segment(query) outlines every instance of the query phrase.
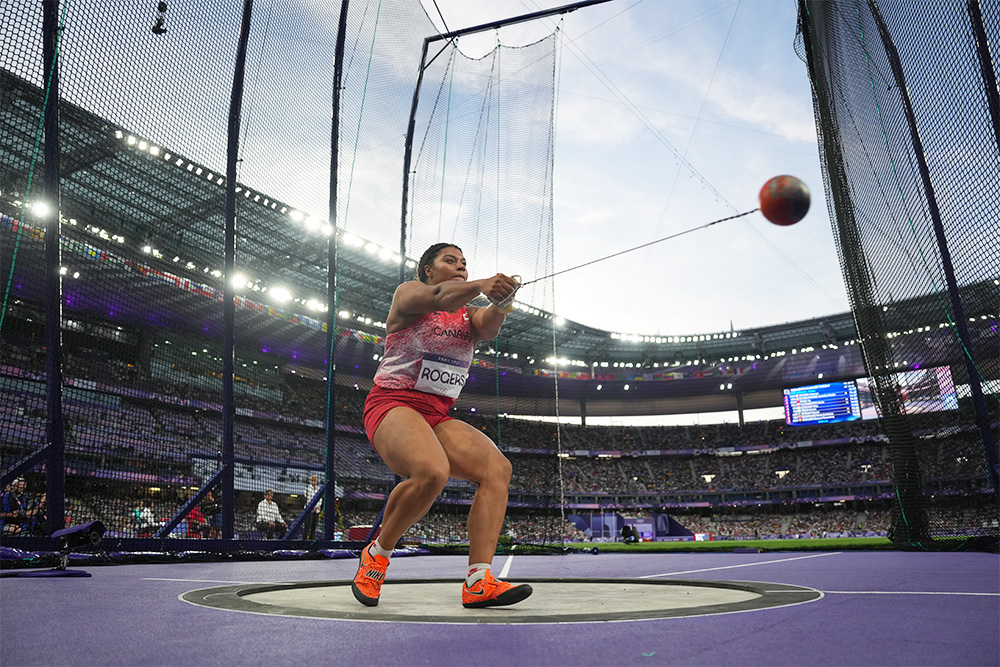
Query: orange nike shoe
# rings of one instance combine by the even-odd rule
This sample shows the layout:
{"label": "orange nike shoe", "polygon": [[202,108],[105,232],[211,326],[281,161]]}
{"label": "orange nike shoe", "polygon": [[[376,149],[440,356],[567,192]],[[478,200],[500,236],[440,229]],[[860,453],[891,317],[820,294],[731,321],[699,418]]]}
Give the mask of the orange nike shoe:
{"label": "orange nike shoe", "polygon": [[385,578],[386,571],[390,561],[382,556],[370,554],[371,543],[366,548],[362,550],[358,569],[352,583],[352,591],[356,599],[364,605],[369,606],[378,606],[380,590]]}
{"label": "orange nike shoe", "polygon": [[532,595],[532,589],[530,585],[524,584],[514,586],[509,583],[495,579],[488,570],[484,578],[474,583],[471,587],[464,583],[462,592],[463,606],[467,608],[478,608],[511,605],[519,602]]}

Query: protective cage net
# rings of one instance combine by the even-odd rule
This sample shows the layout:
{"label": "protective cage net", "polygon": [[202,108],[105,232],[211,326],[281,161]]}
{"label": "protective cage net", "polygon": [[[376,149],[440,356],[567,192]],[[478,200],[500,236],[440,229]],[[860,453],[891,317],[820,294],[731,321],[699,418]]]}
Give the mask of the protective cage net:
{"label": "protective cage net", "polygon": [[[432,243],[453,243],[464,250],[471,278],[484,278],[496,273],[542,275],[552,262],[551,182],[555,39],[551,38],[526,48],[499,48],[481,59],[469,59],[447,40],[430,41],[416,101],[407,192],[404,265],[400,276],[400,229],[405,146],[423,39],[437,32],[418,8],[373,4],[369,12],[350,14],[347,34],[354,60],[346,56],[340,129],[341,165],[337,222],[343,229],[337,267],[336,409],[355,411],[344,416],[355,432],[343,434],[337,449],[338,482],[344,484],[344,521],[358,527],[351,534],[358,539],[374,521],[396,480],[369,445],[361,428],[360,408],[383,352],[384,323],[396,284],[415,277],[416,260]],[[507,415],[526,414],[518,402],[542,400],[554,415],[556,378],[534,374],[533,358],[552,351],[552,293],[544,288],[521,293],[497,340],[479,342],[468,379],[451,415],[484,432],[507,456],[513,467],[507,515],[498,550],[543,551],[561,547],[563,522],[559,481],[558,430],[508,419]],[[467,548],[466,518],[477,488],[472,482],[451,479],[431,512],[403,537],[442,552],[463,551]],[[472,305],[488,306],[483,298]]]}
{"label": "protective cage net", "polygon": [[[556,40],[554,36],[521,48],[497,47],[481,59],[467,59],[453,43],[431,41],[419,95],[412,149],[407,247],[415,257],[437,241],[453,243],[464,250],[471,278],[485,278],[498,272],[521,276],[522,282],[553,272],[552,181]],[[468,380],[452,412],[489,436],[512,462],[511,507],[501,538],[535,550],[561,546],[566,521],[562,514],[560,439],[559,427],[519,422],[508,415],[558,414],[556,375],[536,370],[554,355],[553,320],[554,299],[551,282],[543,280],[518,291],[515,306],[496,339],[479,343]],[[474,488],[468,485],[454,489],[451,502],[468,503]],[[472,304],[481,308],[490,304],[482,297]]]}
{"label": "protective cage net", "polygon": [[[58,87],[43,69],[43,3],[5,3],[0,10],[0,138],[0,257],[3,305],[0,327],[0,445],[5,479],[15,470],[27,481],[19,502],[48,510],[4,533],[4,540],[49,535],[55,528],[100,519],[106,526],[105,549],[128,548],[130,538],[233,539],[261,549],[259,540],[364,540],[396,481],[366,440],[360,414],[383,348],[384,322],[402,263],[408,280],[424,247],[443,239],[464,248],[473,278],[501,271],[531,277],[552,272],[551,204],[555,39],[470,60],[445,40],[433,44],[420,92],[413,143],[405,261],[399,255],[404,145],[423,39],[438,32],[418,2],[352,1],[346,19],[340,112],[331,128],[339,3],[255,2],[249,18],[236,172],[234,269],[226,272],[227,153],[230,109],[244,7],[239,3],[141,3],[104,0],[58,3]],[[514,464],[509,507],[499,546],[531,551],[561,547],[564,527],[559,429],[510,419],[509,415],[558,412],[557,377],[536,371],[535,361],[553,354],[551,285],[524,289],[498,340],[479,343],[469,381],[452,414],[486,433]],[[403,540],[454,551],[467,547],[466,518],[476,487],[451,479],[440,499]],[[44,114],[46,96],[58,94],[59,211],[46,207]],[[54,511],[44,499],[61,438],[65,503]],[[61,384],[49,384],[47,329],[59,334]],[[235,290],[231,340],[226,334],[226,280]],[[46,255],[45,231],[59,228],[59,260]],[[52,274],[61,276],[57,310],[46,291]],[[228,350],[232,353],[232,397],[224,392]],[[331,202],[331,157],[337,160],[335,209]],[[163,540],[158,549],[189,548],[195,543]]]}
{"label": "protective cage net", "polygon": [[858,388],[871,394],[888,440],[896,501],[891,534],[897,546],[912,548],[950,548],[995,543],[998,533],[997,443],[1000,420],[1000,338],[997,309],[1000,300],[1000,110],[993,54],[1000,40],[1000,6],[975,1],[929,5],[920,1],[801,2],[798,48],[809,65],[830,210],[868,375]]}

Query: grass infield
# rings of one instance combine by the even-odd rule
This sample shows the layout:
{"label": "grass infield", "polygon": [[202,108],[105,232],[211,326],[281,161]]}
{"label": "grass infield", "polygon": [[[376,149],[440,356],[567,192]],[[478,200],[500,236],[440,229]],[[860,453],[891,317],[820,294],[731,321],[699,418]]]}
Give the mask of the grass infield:
{"label": "grass infield", "polygon": [[858,549],[871,550],[892,549],[892,543],[888,538],[880,537],[871,538],[823,538],[772,540],[723,540],[675,542],[643,542],[634,544],[614,543],[567,543],[567,547],[588,550],[598,548],[599,552],[610,553],[653,553],[676,552],[730,552],[736,549],[758,549],[762,551],[821,551]]}

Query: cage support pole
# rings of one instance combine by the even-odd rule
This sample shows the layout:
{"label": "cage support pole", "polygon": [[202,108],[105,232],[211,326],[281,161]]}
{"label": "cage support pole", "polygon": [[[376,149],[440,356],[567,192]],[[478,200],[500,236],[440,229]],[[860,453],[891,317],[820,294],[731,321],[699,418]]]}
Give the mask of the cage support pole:
{"label": "cage support pole", "polygon": [[979,0],[968,0],[967,6],[972,30],[975,39],[976,49],[983,81],[984,89],[992,122],[992,126],[998,150],[1000,150],[1000,92],[998,92],[998,81],[989,47],[989,40],[986,31]]}
{"label": "cage support pole", "polygon": [[813,26],[825,25],[827,5],[821,0],[799,0],[799,23],[807,55],[807,67],[821,121],[816,125],[822,140],[820,154],[822,165],[830,180],[829,197],[836,238],[843,255],[841,262],[855,320],[860,337],[860,348],[865,368],[875,387],[874,395],[880,407],[879,422],[887,436],[893,464],[893,487],[896,498],[894,504],[892,539],[895,544],[919,545],[930,538],[920,470],[913,455],[914,439],[897,393],[891,393],[895,400],[888,400],[891,375],[883,369],[891,366],[891,351],[884,336],[875,333],[887,331],[882,305],[874,296],[874,279],[861,242],[861,234],[849,192],[846,162],[839,142],[827,140],[826,135],[834,134],[839,121],[837,106],[830,101],[831,83],[828,78],[829,63],[823,60],[826,46],[822,32],[813,30]]}
{"label": "cage support pole", "polygon": [[336,417],[336,385],[335,381],[336,363],[335,353],[336,347],[337,290],[339,235],[337,222],[338,200],[339,132],[343,61],[349,0],[342,0],[335,48],[333,77],[330,176],[328,217],[332,230],[328,246],[327,325],[328,355],[327,367],[326,444],[325,481],[317,495],[325,499],[327,510],[324,514],[323,528],[325,540],[332,539],[336,529],[336,512],[330,510],[335,506],[336,490],[335,435]]}
{"label": "cage support pole", "polygon": [[982,389],[983,381],[972,354],[972,341],[958,288],[953,265],[925,154],[898,52],[875,0],[868,0],[869,7],[875,21],[892,70],[897,89],[900,95],[914,151],[914,155],[923,186],[945,277],[948,294],[953,310],[955,328],[962,348],[962,357],[967,373],[977,425],[985,451],[989,477],[994,490],[994,499],[1000,508],[1000,469],[998,465],[996,445],[993,439],[989,416]]}
{"label": "cage support pole", "polygon": [[222,359],[223,363],[222,392],[222,514],[222,539],[233,540],[235,531],[234,421],[235,417],[233,375],[234,371],[235,299],[235,240],[237,167],[239,152],[239,137],[244,85],[246,54],[252,14],[253,0],[244,0],[238,45],[234,69],[228,124],[224,249],[225,283],[224,281]]}
{"label": "cage support pole", "polygon": [[409,190],[409,178],[411,171],[412,147],[415,130],[415,117],[418,106],[420,90],[424,72],[427,66],[427,53],[432,42],[443,40],[453,40],[465,35],[486,31],[556,15],[566,14],[584,7],[605,3],[612,0],[583,0],[579,2],[499,20],[462,29],[429,36],[424,39],[418,72],[412,100],[404,148],[403,178],[399,253],[400,257],[399,276],[399,283],[405,282],[406,244],[406,236]]}
{"label": "cage support pole", "polygon": [[[404,153],[400,231],[398,283],[403,283],[406,279],[406,241],[409,194],[409,182],[412,160],[412,148],[415,131],[415,118],[419,102],[419,95],[425,69],[428,65],[427,56],[430,43],[442,40],[453,40],[465,35],[497,29],[503,27],[557,15],[565,14],[587,6],[602,4],[612,0],[582,0],[574,3],[482,24],[426,37],[423,42],[420,61],[412,99],[404,147]],[[367,539],[372,540],[384,513],[383,507],[372,527]],[[400,482],[400,478],[396,475],[396,485]],[[440,50],[431,61],[441,54]]]}
{"label": "cage support pole", "polygon": [[60,94],[58,56],[60,0],[43,0],[43,61],[44,75],[47,80],[45,103],[43,114],[44,148],[43,199],[51,208],[45,226],[45,265],[46,269],[45,298],[46,385],[47,405],[46,435],[48,454],[46,468],[47,534],[65,528],[65,474],[64,465],[65,435],[62,411],[61,332],[62,296],[60,239],[61,235],[59,111]]}

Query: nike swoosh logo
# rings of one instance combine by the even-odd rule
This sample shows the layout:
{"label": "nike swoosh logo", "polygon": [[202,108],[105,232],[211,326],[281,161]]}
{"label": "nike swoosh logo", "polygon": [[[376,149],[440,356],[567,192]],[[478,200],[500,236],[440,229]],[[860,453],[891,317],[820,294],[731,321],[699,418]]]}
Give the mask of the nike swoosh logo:
{"label": "nike swoosh logo", "polygon": [[482,588],[477,591],[475,590],[469,589],[467,588],[466,590],[469,594],[478,596],[482,596],[485,595],[485,591]]}

